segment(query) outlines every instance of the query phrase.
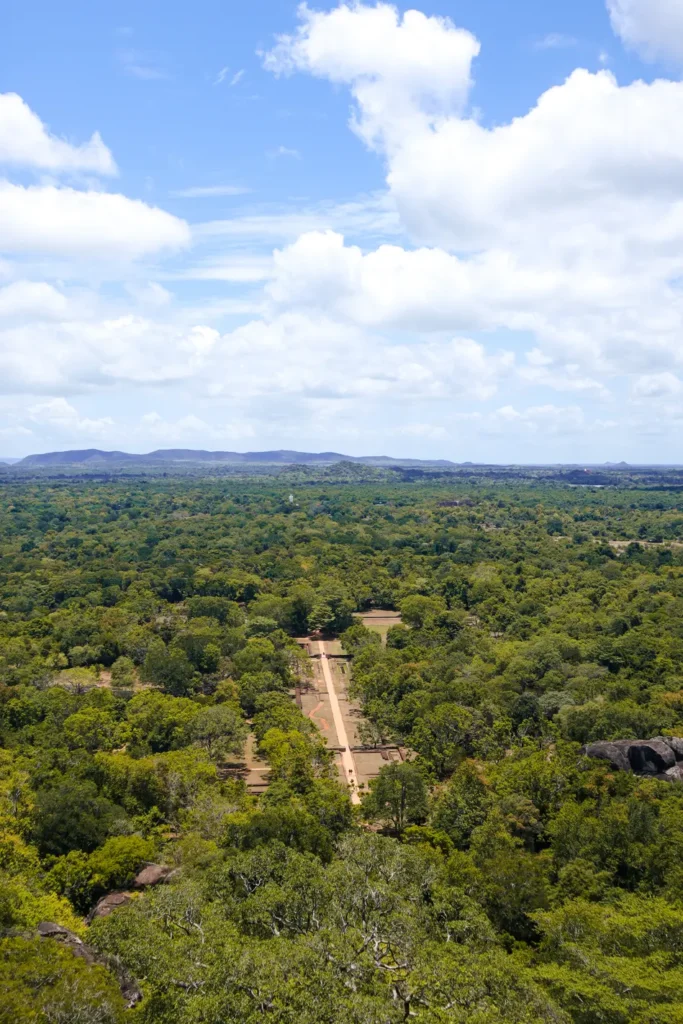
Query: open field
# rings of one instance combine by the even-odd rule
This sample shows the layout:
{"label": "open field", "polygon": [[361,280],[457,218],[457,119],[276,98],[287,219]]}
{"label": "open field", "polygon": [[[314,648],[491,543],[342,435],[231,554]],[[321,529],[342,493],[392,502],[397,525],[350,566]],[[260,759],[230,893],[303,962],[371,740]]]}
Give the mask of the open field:
{"label": "open field", "polygon": [[386,638],[388,630],[392,627],[401,623],[401,616],[400,612],[394,610],[380,609],[373,609],[370,611],[366,612],[359,616],[361,622],[366,628],[371,629],[379,633],[382,639],[383,644],[386,644]]}

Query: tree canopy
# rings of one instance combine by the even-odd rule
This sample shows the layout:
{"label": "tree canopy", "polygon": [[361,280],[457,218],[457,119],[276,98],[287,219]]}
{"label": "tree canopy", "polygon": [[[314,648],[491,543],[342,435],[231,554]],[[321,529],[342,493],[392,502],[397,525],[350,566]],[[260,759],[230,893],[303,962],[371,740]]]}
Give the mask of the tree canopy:
{"label": "tree canopy", "polygon": [[[299,481],[170,478],[0,480],[0,1017],[1,1021],[166,1024],[387,1024],[412,1019],[429,1024],[627,1024],[670,1024],[683,1019],[683,784],[619,771],[580,752],[589,741],[683,736],[683,509],[676,489],[574,488],[544,481],[392,483],[362,474],[323,480],[304,474]],[[296,637],[338,637],[351,659],[351,693],[359,708],[359,742],[402,749],[402,761],[388,760],[354,808],[322,735],[293,699],[310,668]],[[266,791],[251,794],[232,769],[247,742],[270,769]],[[36,929],[47,921],[83,939],[86,957]],[[149,864],[163,865],[166,883],[143,890],[134,879]],[[108,916],[88,917],[98,900],[113,893],[127,894]],[[143,999],[131,1009],[122,993],[122,976],[138,979]],[[391,627],[373,627],[372,609],[393,610]]]}

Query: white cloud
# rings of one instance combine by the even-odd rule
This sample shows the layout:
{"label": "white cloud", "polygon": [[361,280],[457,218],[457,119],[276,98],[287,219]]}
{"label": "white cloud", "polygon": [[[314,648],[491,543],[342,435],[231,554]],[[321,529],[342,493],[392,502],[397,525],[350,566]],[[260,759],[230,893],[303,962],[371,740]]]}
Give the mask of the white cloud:
{"label": "white cloud", "polygon": [[580,366],[576,364],[567,363],[559,365],[545,358],[539,350],[531,350],[527,355],[527,365],[519,368],[518,373],[521,380],[532,386],[549,388],[555,391],[584,393],[593,397],[608,398],[610,393],[606,386],[603,382],[582,374]]}
{"label": "white cloud", "polygon": [[0,320],[14,318],[27,318],[41,320],[62,318],[67,314],[68,304],[66,297],[49,283],[19,280],[11,283],[0,289]]}
{"label": "white cloud", "polygon": [[[477,41],[448,22],[409,11],[401,20],[393,7],[360,5],[313,13],[303,7],[298,33],[280,39],[264,63],[275,71],[301,70],[348,85],[356,103],[355,126],[368,143],[380,149],[387,165],[387,185],[402,222],[415,241],[433,248],[406,253],[390,246],[369,254],[342,252],[327,284],[347,316],[372,316],[368,284],[374,264],[378,269],[372,295],[378,320],[398,308],[407,322],[412,301],[419,317],[412,326],[433,328],[441,315],[450,330],[470,329],[477,315],[490,324],[531,333],[559,365],[575,365],[574,387],[600,373],[665,371],[681,361],[683,246],[683,135],[670,127],[683,121],[683,83],[661,80],[620,86],[611,72],[577,70],[562,84],[546,91],[528,113],[493,127],[463,114]],[[327,264],[302,266],[300,273],[275,282],[274,296],[285,303],[287,287],[303,302],[325,275]],[[421,266],[431,301],[421,304],[409,278]],[[338,272],[347,294],[340,295]]]}
{"label": "white cloud", "polygon": [[213,84],[216,86],[222,84],[225,80],[229,72],[229,66],[224,66],[219,72],[215,79]]}
{"label": "white cloud", "polygon": [[6,439],[4,438],[28,437],[32,435],[32,431],[28,428],[22,425],[14,425],[12,426],[0,428],[0,438]]}
{"label": "white cloud", "polygon": [[26,319],[0,330],[0,391],[5,394],[21,393],[48,394],[84,391],[121,385],[166,384],[200,377],[210,363],[220,335],[213,327],[198,325],[189,327],[179,322],[154,320],[144,316],[129,314],[111,319],[76,319],[54,322]]}
{"label": "white cloud", "polygon": [[[660,284],[660,302],[655,304],[652,278],[646,275],[606,273],[600,266],[583,268],[571,263],[536,266],[510,250],[493,248],[463,259],[440,248],[407,249],[387,244],[365,254],[358,246],[346,246],[342,235],[329,231],[304,233],[294,244],[275,251],[273,273],[266,290],[275,308],[283,311],[290,308],[315,309],[367,328],[392,328],[411,332],[505,330],[534,333],[554,352],[540,363],[535,355],[519,374],[529,384],[605,396],[606,388],[593,374],[643,370],[643,360],[680,360],[679,334],[682,305],[674,287]],[[643,339],[653,342],[645,349]]]}
{"label": "white cloud", "polygon": [[559,407],[551,404],[535,406],[520,411],[509,405],[500,408],[493,413],[484,424],[484,432],[489,433],[507,435],[511,433],[531,434],[570,435],[580,433],[587,427],[582,408],[575,406]]}
{"label": "white cloud", "polygon": [[633,397],[637,399],[655,399],[670,398],[680,395],[683,390],[683,385],[680,380],[674,373],[666,372],[642,375],[635,380],[632,387]]}
{"label": "white cloud", "polygon": [[683,59],[683,0],[607,0],[607,6],[614,30],[627,46],[634,48],[647,58],[654,59],[661,57],[679,62]]}
{"label": "white cloud", "polygon": [[235,73],[231,79],[230,83],[230,87],[236,86],[242,79],[245,73],[244,69],[240,69]]}
{"label": "white cloud", "polygon": [[395,245],[384,245],[366,254],[357,246],[345,246],[342,234],[329,231],[304,233],[295,243],[274,253],[274,274],[267,293],[281,308],[295,305],[320,307],[365,325],[397,326],[416,330],[473,329],[501,326],[524,328],[531,325],[530,311],[540,308],[573,309],[578,298],[588,301],[603,282],[576,276],[568,270],[528,268],[507,251],[493,249],[465,260],[438,248],[405,249]]}
{"label": "white cloud", "polygon": [[216,361],[212,368],[209,390],[213,395],[301,395],[313,398],[361,398],[390,401],[448,399],[465,396],[480,400],[492,397],[503,379],[513,373],[514,356],[508,352],[488,353],[480,343],[468,338],[453,338],[416,344],[395,344],[378,335],[369,335],[354,325],[344,324],[321,313],[286,312],[267,320],[255,320],[223,336],[216,350]]}
{"label": "white cloud", "polygon": [[165,382],[193,377],[204,368],[220,336],[214,328],[199,325],[183,331],[173,324],[158,324],[139,316],[128,315],[90,327],[90,336],[97,346],[101,359],[99,370],[105,378],[138,383]]}
{"label": "white cloud", "polygon": [[34,168],[54,172],[89,172],[106,175],[117,174],[117,169],[111,153],[102,140],[96,131],[88,142],[78,145],[74,145],[51,134],[46,127],[20,96],[14,93],[0,94],[0,163]]}
{"label": "white cloud", "polygon": [[110,416],[96,419],[81,417],[77,410],[64,397],[56,397],[29,407],[28,416],[31,421],[39,425],[57,429],[70,433],[81,433],[92,436],[106,434],[114,424]]}
{"label": "white cloud", "polygon": [[640,244],[657,249],[683,234],[683,209],[679,184],[683,170],[683,137],[669,128],[683,116],[683,84],[661,81],[620,87],[610,72],[577,70],[562,84],[545,92],[531,112],[507,124],[490,129],[473,121],[448,117],[437,120],[425,116],[414,132],[391,139],[388,181],[405,223],[416,236],[456,249],[476,251],[493,245],[513,247],[528,257],[541,246],[541,256],[577,260],[594,252],[606,266],[623,258],[625,247]]}
{"label": "white cloud", "polygon": [[448,18],[428,17],[416,10],[409,10],[401,17],[395,7],[379,2],[375,7],[343,4],[329,12],[312,11],[304,3],[298,8],[301,25],[295,35],[281,36],[273,50],[264,56],[265,67],[277,73],[304,70],[337,83],[349,84],[358,103],[359,117],[353,120],[356,130],[370,143],[387,134],[405,130],[409,120],[423,108],[433,107],[443,111],[460,110],[467,97],[471,83],[471,63],[479,52],[479,43],[470,33],[455,27]]}
{"label": "white cloud", "polygon": [[25,187],[0,180],[0,222],[2,226],[0,245],[5,252],[53,254],[60,256],[82,256],[113,259],[133,259],[165,249],[179,249],[190,241],[190,230],[185,222],[160,209],[122,195],[49,186],[35,186]]}
{"label": "white cloud", "polygon": [[[683,387],[683,135],[671,129],[683,116],[683,83],[666,81],[621,86],[610,73],[578,70],[512,121],[492,126],[485,113],[468,114],[469,93],[478,41],[446,19],[349,2],[325,13],[302,8],[299,31],[280,40],[264,62],[278,74],[300,70],[348,87],[354,107],[352,126],[386,165],[387,192],[349,202],[241,207],[238,216],[195,226],[126,196],[52,185],[57,171],[103,173],[105,169],[75,165],[103,145],[97,136],[82,146],[59,140],[25,107],[35,141],[21,143],[33,161],[11,159],[51,174],[33,188],[0,180],[0,250],[14,254],[0,272],[0,388],[7,396],[31,395],[23,428],[132,439],[223,446],[230,437],[263,437],[263,423],[273,425],[273,437],[354,437],[367,451],[368,423],[407,446],[433,446],[464,428],[499,449],[526,440],[540,452],[546,437],[568,437],[567,450],[609,424],[628,421],[636,431],[675,421]],[[145,394],[164,391],[158,409],[117,433],[99,405],[92,421],[67,400],[77,393]],[[193,289],[195,306],[157,284],[178,279],[244,286]],[[238,195],[239,185],[195,185],[171,193],[186,199]],[[193,245],[192,261],[154,267],[148,257]],[[619,419],[595,419],[590,404],[599,398],[604,416],[617,414],[613,394],[631,394]],[[95,293],[92,282],[103,276],[120,286]],[[75,284],[79,273],[92,283],[87,294]],[[226,316],[252,319],[228,330]],[[565,393],[556,406],[538,394]],[[225,67],[218,77],[227,84],[238,77]],[[61,166],[40,165],[57,151]],[[555,48],[566,41],[548,36],[542,44]]]}

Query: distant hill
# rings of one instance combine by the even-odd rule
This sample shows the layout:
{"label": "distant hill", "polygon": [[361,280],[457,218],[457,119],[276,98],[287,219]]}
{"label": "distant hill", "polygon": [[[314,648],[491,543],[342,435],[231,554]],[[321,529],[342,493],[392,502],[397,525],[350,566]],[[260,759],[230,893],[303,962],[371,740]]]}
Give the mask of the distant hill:
{"label": "distant hill", "polygon": [[55,467],[69,465],[93,465],[131,464],[148,465],[154,463],[183,463],[311,465],[329,465],[341,462],[351,462],[374,466],[417,466],[422,465],[447,467],[456,465],[445,460],[396,459],[386,456],[373,456],[355,457],[333,452],[314,453],[285,450],[240,453],[236,452],[183,449],[158,450],[145,454],[132,454],[119,451],[103,451],[96,449],[87,449],[58,452],[51,452],[27,456],[18,463],[21,467]]}

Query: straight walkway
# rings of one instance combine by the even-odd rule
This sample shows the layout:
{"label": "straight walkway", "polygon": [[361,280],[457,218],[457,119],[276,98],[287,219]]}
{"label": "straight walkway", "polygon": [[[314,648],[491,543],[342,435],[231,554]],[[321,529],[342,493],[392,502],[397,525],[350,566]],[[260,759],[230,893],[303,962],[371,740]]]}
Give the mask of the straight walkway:
{"label": "straight walkway", "polygon": [[351,790],[350,798],[353,804],[360,804],[361,800],[358,790],[358,781],[354,759],[351,750],[333,679],[323,641],[319,641],[319,649],[321,656],[321,665],[329,697],[331,709],[339,746],[344,748],[340,754],[345,778]]}

